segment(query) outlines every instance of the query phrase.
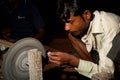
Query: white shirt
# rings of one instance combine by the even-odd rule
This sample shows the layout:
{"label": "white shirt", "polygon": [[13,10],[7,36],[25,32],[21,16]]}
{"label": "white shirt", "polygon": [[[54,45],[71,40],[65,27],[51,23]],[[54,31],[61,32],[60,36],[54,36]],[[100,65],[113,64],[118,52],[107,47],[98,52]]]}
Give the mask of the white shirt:
{"label": "white shirt", "polygon": [[98,12],[100,11],[95,11],[94,13],[95,17],[94,17],[93,21],[91,21],[88,31],[86,35],[82,37],[82,41],[86,44],[87,50],[90,52],[92,48],[96,50],[97,50],[97,51],[99,55],[100,60],[99,61],[99,65],[96,64],[92,62],[80,59],[79,64],[80,65],[76,68],[75,69],[81,74],[87,77],[91,78],[92,75],[98,73],[105,72],[113,74],[114,72],[114,65],[112,60],[107,57],[107,55],[112,46],[112,41],[116,34],[120,32],[120,17],[112,13],[110,13],[102,11]]}

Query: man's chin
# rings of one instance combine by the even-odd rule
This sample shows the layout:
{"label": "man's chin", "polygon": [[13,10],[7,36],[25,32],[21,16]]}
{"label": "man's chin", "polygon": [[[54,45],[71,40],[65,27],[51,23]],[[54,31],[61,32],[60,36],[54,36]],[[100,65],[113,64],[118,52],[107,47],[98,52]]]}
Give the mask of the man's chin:
{"label": "man's chin", "polygon": [[71,33],[72,35],[73,36],[77,38],[79,38],[83,37],[83,34],[75,34]]}
{"label": "man's chin", "polygon": [[78,34],[70,33],[73,35],[71,36],[77,37],[80,35]]}

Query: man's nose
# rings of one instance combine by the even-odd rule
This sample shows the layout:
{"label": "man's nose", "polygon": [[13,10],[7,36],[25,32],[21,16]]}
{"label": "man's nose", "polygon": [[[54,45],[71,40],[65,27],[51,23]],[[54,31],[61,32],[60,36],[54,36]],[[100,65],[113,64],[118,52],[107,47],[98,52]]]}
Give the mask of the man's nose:
{"label": "man's nose", "polygon": [[65,31],[69,31],[70,30],[70,26],[67,22],[65,25]]}

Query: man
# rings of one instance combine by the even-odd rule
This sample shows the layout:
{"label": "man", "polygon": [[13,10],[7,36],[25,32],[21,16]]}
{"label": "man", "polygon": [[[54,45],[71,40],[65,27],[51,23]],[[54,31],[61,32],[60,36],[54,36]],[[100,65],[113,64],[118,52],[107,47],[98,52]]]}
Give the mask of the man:
{"label": "man", "polygon": [[0,4],[1,11],[0,15],[2,22],[4,22],[5,25],[2,27],[8,27],[10,28],[12,33],[11,34],[11,39],[14,39],[11,41],[15,42],[20,39],[27,37],[33,37],[37,39],[42,41],[43,35],[44,37],[45,30],[44,28],[45,24],[42,19],[42,17],[41,17],[39,12],[36,6],[29,1],[27,0],[7,0]]}
{"label": "man", "polygon": [[69,54],[65,52],[48,52],[48,56],[50,61],[59,65],[70,65],[74,67],[77,71],[79,73],[91,79],[108,80],[112,78],[113,78],[114,72],[114,62],[109,58],[107,56],[112,46],[112,42],[114,38],[120,31],[120,18],[118,15],[111,13],[108,12],[95,10],[95,11],[91,9],[92,6],[88,4],[92,3],[86,0],[59,0],[58,3],[58,11],[60,15],[60,17],[65,23],[65,29],[68,33],[68,36],[79,55],[79,58]]}

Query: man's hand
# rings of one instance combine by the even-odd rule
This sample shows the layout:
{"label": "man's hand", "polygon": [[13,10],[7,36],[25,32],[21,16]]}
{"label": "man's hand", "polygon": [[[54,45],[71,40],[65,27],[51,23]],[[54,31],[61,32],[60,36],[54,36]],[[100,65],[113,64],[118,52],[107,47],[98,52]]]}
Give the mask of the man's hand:
{"label": "man's hand", "polygon": [[70,65],[76,67],[78,67],[79,61],[80,60],[76,57],[67,53],[63,52],[48,52],[48,55],[49,61],[54,63],[58,65]]}

